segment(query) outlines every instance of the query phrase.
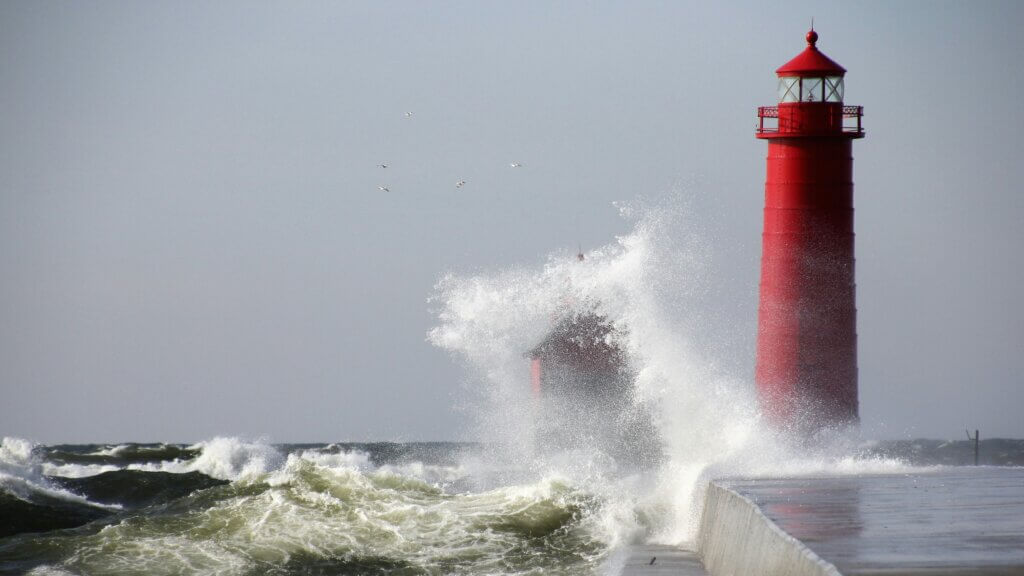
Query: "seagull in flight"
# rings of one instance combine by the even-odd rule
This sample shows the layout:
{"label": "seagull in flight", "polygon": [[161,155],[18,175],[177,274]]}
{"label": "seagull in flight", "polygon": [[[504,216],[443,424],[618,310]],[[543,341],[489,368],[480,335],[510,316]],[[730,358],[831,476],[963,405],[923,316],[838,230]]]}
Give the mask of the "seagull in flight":
{"label": "seagull in flight", "polygon": [[409,111],[408,111],[403,115],[407,118],[411,118],[413,116],[413,112]]}
{"label": "seagull in flight", "polygon": [[378,164],[378,168],[379,167],[383,169],[385,169],[389,166],[387,164],[381,163],[382,164]]}
{"label": "seagull in flight", "polygon": [[509,164],[511,168],[517,168],[522,167],[522,164],[520,163],[513,162]]}
{"label": "seagull in flight", "polygon": [[464,186],[466,182],[464,180],[460,180],[456,185],[457,188],[460,188]]}
{"label": "seagull in flight", "polygon": [[383,192],[390,192],[389,188],[384,186],[379,186],[378,189]]}

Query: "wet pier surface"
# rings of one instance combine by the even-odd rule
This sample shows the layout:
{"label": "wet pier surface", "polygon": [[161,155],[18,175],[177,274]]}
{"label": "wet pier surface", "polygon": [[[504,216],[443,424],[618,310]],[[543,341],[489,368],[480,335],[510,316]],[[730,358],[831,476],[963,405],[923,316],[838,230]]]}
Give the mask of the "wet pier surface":
{"label": "wet pier surface", "polygon": [[702,565],[696,552],[685,550],[677,547],[657,545],[637,545],[629,548],[624,555],[623,563],[619,572],[620,576],[708,576]]}
{"label": "wet pier surface", "polygon": [[961,467],[898,475],[779,479],[727,480],[717,482],[752,500],[767,517],[845,575],[912,574],[916,576],[967,574],[985,575],[1024,574],[1024,468]]}

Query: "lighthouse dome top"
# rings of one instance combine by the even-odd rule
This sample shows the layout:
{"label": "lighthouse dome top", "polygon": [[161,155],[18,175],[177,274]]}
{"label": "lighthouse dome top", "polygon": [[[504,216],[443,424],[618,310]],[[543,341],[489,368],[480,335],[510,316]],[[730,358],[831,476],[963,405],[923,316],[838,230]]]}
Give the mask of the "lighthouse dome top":
{"label": "lighthouse dome top", "polygon": [[819,35],[812,29],[807,33],[806,38],[808,44],[804,51],[776,70],[777,76],[796,76],[800,77],[815,76],[843,76],[846,70],[817,49],[816,44]]}

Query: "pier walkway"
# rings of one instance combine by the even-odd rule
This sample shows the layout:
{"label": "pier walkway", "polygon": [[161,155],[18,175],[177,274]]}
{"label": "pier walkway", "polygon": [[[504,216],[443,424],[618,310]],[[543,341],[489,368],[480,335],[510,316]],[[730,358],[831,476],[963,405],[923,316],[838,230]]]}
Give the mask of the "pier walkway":
{"label": "pier walkway", "polygon": [[709,486],[698,546],[708,571],[714,574],[884,575],[947,576],[966,574],[984,576],[1024,574],[1024,468],[994,467],[945,467],[913,474],[779,479],[717,480]]}
{"label": "pier walkway", "polygon": [[695,552],[664,546],[635,546],[624,551],[617,560],[622,576],[704,576],[742,575],[747,576],[956,576],[963,575],[994,576],[1024,575],[1024,467],[945,467],[908,474],[772,479],[718,479],[709,485]]}

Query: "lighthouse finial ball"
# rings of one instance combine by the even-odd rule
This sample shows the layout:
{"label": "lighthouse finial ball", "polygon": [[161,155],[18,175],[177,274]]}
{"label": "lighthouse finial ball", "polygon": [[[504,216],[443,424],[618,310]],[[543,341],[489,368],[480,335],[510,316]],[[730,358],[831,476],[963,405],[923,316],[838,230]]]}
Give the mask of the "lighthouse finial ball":
{"label": "lighthouse finial ball", "polygon": [[818,33],[812,29],[806,34],[806,39],[809,46],[814,47],[818,38]]}

